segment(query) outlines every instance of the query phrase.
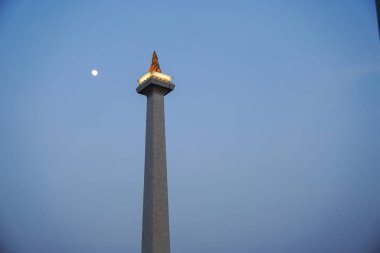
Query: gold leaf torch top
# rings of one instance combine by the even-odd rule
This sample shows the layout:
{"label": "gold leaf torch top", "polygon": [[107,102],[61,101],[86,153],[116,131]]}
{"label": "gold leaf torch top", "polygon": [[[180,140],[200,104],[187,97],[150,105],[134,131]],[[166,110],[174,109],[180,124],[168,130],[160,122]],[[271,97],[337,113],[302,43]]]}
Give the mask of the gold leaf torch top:
{"label": "gold leaf torch top", "polygon": [[156,72],[161,73],[161,70],[159,64],[158,58],[156,52],[154,51],[152,58],[152,62],[150,68],[149,72],[150,71],[152,71]]}

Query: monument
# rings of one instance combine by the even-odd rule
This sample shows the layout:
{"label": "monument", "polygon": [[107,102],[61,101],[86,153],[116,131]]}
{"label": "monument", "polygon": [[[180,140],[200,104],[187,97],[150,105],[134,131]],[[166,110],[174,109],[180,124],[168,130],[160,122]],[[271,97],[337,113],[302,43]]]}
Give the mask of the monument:
{"label": "monument", "polygon": [[164,96],[173,90],[175,86],[172,82],[172,77],[162,73],[159,64],[156,52],[154,50],[151,67],[148,72],[138,80],[138,86],[136,89],[137,93],[147,96],[146,129],[145,156],[144,195],[143,208],[142,243],[142,253],[170,253],[169,220],[167,178],[166,149],[164,107]]}
{"label": "monument", "polygon": [[377,15],[378,23],[379,37],[380,35],[380,0],[376,0],[375,5],[376,5]]}

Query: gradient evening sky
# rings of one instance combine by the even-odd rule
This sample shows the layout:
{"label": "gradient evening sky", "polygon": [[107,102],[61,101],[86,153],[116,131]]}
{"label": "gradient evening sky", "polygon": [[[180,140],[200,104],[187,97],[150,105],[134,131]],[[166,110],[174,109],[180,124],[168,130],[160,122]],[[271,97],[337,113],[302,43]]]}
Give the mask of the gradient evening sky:
{"label": "gradient evening sky", "polygon": [[[374,0],[306,1],[297,0],[281,1],[94,1],[0,0],[0,252],[11,253],[125,253],[140,252],[141,236],[146,99],[135,92],[136,80],[148,70],[153,50],[157,51],[163,72],[173,76],[177,89],[166,97],[166,118],[171,242],[173,253],[253,253],[372,253],[380,251],[380,48]],[[99,69],[98,77],[90,76],[93,68]]]}

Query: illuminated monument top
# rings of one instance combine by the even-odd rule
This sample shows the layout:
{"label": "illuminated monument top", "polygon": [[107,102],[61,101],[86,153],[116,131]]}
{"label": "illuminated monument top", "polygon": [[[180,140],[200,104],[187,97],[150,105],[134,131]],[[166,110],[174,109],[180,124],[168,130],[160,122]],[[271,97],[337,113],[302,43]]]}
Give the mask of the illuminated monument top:
{"label": "illuminated monument top", "polygon": [[170,83],[171,82],[173,78],[170,76],[162,73],[160,68],[158,58],[156,52],[154,51],[152,59],[152,62],[149,71],[138,80],[138,83],[141,85],[147,81],[148,79],[152,78],[166,82]]}

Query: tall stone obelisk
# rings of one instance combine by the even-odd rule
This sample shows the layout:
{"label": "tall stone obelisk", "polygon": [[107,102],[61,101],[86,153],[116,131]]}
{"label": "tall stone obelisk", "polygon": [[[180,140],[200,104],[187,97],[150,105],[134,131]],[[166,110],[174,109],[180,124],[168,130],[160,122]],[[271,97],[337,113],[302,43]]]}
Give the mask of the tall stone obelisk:
{"label": "tall stone obelisk", "polygon": [[169,221],[168,204],[167,172],[166,155],[165,125],[164,110],[164,96],[173,90],[175,86],[172,82],[172,77],[161,73],[156,52],[154,52],[151,66],[149,72],[139,79],[139,84],[136,90],[139,94],[145,95],[147,99],[146,130],[145,157],[144,192],[143,211],[142,246],[142,253],[170,253]]}
{"label": "tall stone obelisk", "polygon": [[376,0],[375,2],[377,13],[378,27],[379,35],[380,37],[380,0]]}

